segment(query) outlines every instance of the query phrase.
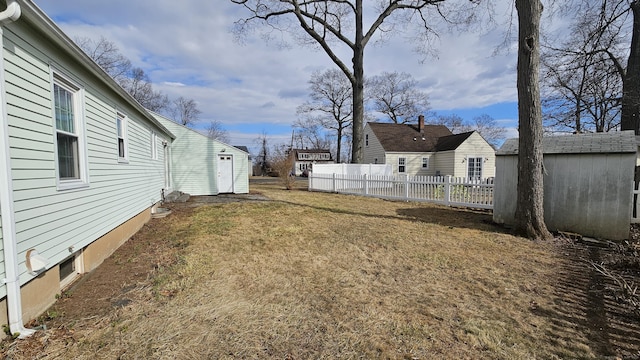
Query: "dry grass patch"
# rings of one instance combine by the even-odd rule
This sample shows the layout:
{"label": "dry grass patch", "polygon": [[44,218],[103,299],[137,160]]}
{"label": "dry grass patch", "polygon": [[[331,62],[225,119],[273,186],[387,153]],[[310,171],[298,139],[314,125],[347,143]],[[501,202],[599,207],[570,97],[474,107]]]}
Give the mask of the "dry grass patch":
{"label": "dry grass patch", "polygon": [[392,202],[366,198],[282,190],[266,185],[258,189],[274,201],[220,204],[199,207],[190,214],[177,213],[172,220],[176,224],[160,236],[184,244],[181,260],[157,277],[147,295],[96,320],[92,330],[76,337],[40,339],[43,357],[55,347],[65,347],[65,352],[56,355],[66,358],[153,358],[160,359],[229,358],[306,358],[509,359],[598,358],[589,339],[558,292],[558,270],[566,267],[567,259],[550,245],[538,244],[510,235],[490,224],[490,214],[445,208],[424,204]]}

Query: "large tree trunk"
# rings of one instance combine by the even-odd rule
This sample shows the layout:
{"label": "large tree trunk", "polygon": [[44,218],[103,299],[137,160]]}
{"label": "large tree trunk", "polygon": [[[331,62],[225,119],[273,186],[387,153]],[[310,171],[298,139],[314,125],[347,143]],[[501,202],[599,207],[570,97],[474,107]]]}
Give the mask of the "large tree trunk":
{"label": "large tree trunk", "polygon": [[353,75],[354,79],[352,83],[353,87],[353,128],[352,163],[363,163],[363,143],[364,139],[363,135],[364,127],[364,65],[364,47],[363,40],[364,36],[363,29],[363,0],[356,0],[356,22],[353,63]]}
{"label": "large tree trunk", "polygon": [[630,5],[633,16],[633,20],[632,37],[626,73],[624,77],[621,116],[621,130],[634,130],[636,135],[640,135],[640,42],[640,0],[633,0]]}
{"label": "large tree trunk", "polygon": [[532,239],[542,240],[552,238],[544,222],[543,191],[543,160],[542,141],[543,133],[539,84],[539,67],[540,61],[539,42],[540,20],[543,7],[540,0],[515,0],[519,23],[519,43],[517,73],[518,107],[519,113],[519,144],[518,167],[517,200],[515,216],[516,231],[522,235]]}

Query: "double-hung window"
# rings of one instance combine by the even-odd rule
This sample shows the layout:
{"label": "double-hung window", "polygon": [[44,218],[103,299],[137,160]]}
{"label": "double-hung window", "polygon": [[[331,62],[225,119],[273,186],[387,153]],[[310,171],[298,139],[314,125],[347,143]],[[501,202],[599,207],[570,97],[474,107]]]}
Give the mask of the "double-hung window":
{"label": "double-hung window", "polygon": [[118,149],[118,162],[127,162],[128,158],[127,139],[127,119],[125,115],[118,112],[116,116],[117,143]]}
{"label": "double-hung window", "polygon": [[422,160],[422,168],[424,169],[428,169],[429,167],[429,158],[427,157],[423,157]]}
{"label": "double-hung window", "polygon": [[398,160],[398,173],[405,173],[406,171],[406,158],[402,157],[399,157]]}
{"label": "double-hung window", "polygon": [[82,100],[82,89],[68,80],[57,74],[53,74],[53,100],[55,128],[56,157],[58,188],[65,189],[86,186],[88,182],[86,170],[86,158],[84,142],[84,134]]}

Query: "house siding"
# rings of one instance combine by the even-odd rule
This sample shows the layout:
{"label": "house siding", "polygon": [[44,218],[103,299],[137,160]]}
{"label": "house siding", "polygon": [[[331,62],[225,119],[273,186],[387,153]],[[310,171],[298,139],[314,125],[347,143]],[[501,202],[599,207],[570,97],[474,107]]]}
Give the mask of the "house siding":
{"label": "house siding", "polygon": [[449,151],[439,152],[434,155],[433,164],[434,175],[444,176],[448,175],[455,176],[455,169],[454,164],[456,160],[456,151]]}
{"label": "house siding", "polygon": [[[155,130],[163,140],[170,140],[170,134],[166,134],[129,103],[104,85],[102,80],[85,71],[85,67],[55,46],[43,35],[32,30],[26,21],[21,20],[4,27],[3,54],[5,63],[6,97],[8,116],[8,129],[15,217],[20,283],[24,284],[34,278],[27,271],[24,259],[26,251],[33,248],[49,260],[49,268],[55,267],[75,252],[84,248],[99,238],[147,209],[161,200],[161,191],[164,185],[164,164],[163,153],[159,152],[158,160],[151,160],[150,132]],[[84,139],[86,146],[86,159],[79,158],[87,164],[88,187],[59,191],[57,187],[52,91],[52,67],[72,80],[84,90]],[[127,115],[128,163],[118,163],[118,156],[115,120],[117,110]],[[1,296],[7,295],[3,287]]]}
{"label": "house siding", "polygon": [[457,177],[468,177],[466,157],[479,157],[484,159],[482,167],[482,178],[495,177],[495,149],[490,145],[475,131],[471,136],[462,143],[455,151],[453,164],[455,165],[452,176]]}
{"label": "house siding", "polygon": [[156,114],[156,118],[176,136],[171,148],[172,156],[172,166],[171,171],[172,175],[173,189],[193,195],[215,195],[219,193],[217,181],[218,171],[217,167],[218,155],[233,155],[234,187],[234,193],[248,193],[249,189],[248,180],[248,154],[234,147],[216,140],[211,139],[191,129],[187,128],[168,119]]}
{"label": "house siding", "polygon": [[[432,162],[435,158],[433,153],[404,153],[388,152],[386,155],[387,162],[385,163],[392,165],[393,173],[394,175],[398,175],[398,158],[403,157],[406,159],[405,165],[406,167],[406,174],[413,176],[434,176],[435,174],[434,166]],[[426,170],[422,168],[422,160],[424,157],[429,158],[429,166]]]}
{"label": "house siding", "polygon": [[365,142],[364,157],[364,163],[375,164],[387,164],[385,155],[385,151],[382,145],[375,135],[371,129],[371,127],[367,124],[364,131],[365,139],[368,137],[369,145],[367,146]]}

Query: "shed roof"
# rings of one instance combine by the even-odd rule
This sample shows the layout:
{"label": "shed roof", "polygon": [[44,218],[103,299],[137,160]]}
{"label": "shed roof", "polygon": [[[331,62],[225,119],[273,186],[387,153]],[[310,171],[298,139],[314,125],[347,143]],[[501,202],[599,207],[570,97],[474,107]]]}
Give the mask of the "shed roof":
{"label": "shed roof", "polygon": [[[558,136],[549,136],[543,138],[543,154],[591,154],[614,153],[636,153],[638,145],[635,135],[633,131],[618,131],[620,132],[596,133],[578,134]],[[514,155],[518,154],[518,138],[507,139],[495,155]]]}
{"label": "shed roof", "polygon": [[385,151],[398,152],[433,152],[438,151],[437,146],[440,138],[453,135],[449,129],[443,125],[424,125],[424,139],[417,124],[405,124],[385,123],[369,122],[368,124]]}

